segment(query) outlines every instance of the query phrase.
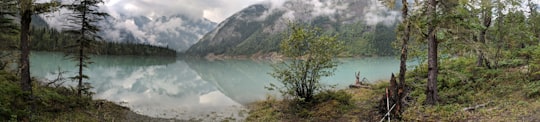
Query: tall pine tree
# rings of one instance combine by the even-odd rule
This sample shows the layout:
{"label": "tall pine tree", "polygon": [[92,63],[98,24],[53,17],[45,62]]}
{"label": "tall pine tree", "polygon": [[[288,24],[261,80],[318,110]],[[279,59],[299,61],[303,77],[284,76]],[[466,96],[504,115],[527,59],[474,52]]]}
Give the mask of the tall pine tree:
{"label": "tall pine tree", "polygon": [[428,46],[428,80],[426,92],[427,99],[426,100],[426,104],[433,105],[437,104],[438,99],[437,90],[438,65],[438,42],[436,36],[436,30],[437,24],[436,20],[437,16],[437,1],[435,0],[428,0],[427,9],[427,17],[429,18],[428,27],[428,36],[427,40]]}
{"label": "tall pine tree", "polygon": [[81,97],[83,90],[83,79],[88,79],[89,77],[83,73],[83,69],[93,62],[90,61],[89,53],[96,45],[95,41],[103,40],[97,33],[99,29],[97,22],[104,19],[108,14],[101,11],[100,13],[98,3],[104,3],[103,0],[76,0],[70,5],[62,5],[73,12],[68,20],[69,22],[68,27],[65,31],[75,37],[76,44],[68,46],[69,49],[68,54],[72,60],[76,61],[78,69],[78,74],[71,78],[78,81],[78,90],[77,94]]}
{"label": "tall pine tree", "polygon": [[18,0],[18,6],[20,17],[20,41],[19,48],[21,52],[20,56],[20,60],[19,64],[21,80],[21,88],[26,92],[31,92],[32,88],[31,84],[30,73],[29,59],[30,49],[29,45],[30,43],[30,37],[29,39],[30,30],[31,16],[37,14],[46,13],[51,12],[57,10],[58,4],[57,2],[43,3],[35,3],[34,0]]}

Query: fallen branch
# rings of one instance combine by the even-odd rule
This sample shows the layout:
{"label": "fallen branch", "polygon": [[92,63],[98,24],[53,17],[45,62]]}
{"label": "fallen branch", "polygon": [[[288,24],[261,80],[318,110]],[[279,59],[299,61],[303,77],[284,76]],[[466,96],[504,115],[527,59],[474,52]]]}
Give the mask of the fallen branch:
{"label": "fallen branch", "polygon": [[475,105],[477,106],[463,108],[462,111],[472,111],[476,110],[480,108],[482,108],[490,104],[491,102],[491,101],[483,104]]}
{"label": "fallen branch", "polygon": [[358,84],[353,84],[348,86],[350,87],[348,88],[364,88],[369,89],[372,87],[370,86],[366,84],[367,85],[360,84],[356,85]]}

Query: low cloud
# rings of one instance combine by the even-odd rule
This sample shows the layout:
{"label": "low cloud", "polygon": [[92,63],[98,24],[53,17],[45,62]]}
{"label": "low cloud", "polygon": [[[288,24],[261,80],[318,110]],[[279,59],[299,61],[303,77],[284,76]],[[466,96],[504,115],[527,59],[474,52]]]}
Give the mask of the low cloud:
{"label": "low cloud", "polygon": [[[193,23],[205,23],[204,18],[218,23],[237,12],[251,5],[258,3],[268,4],[270,9],[265,15],[269,15],[276,10],[284,10],[288,11],[281,17],[284,19],[297,20],[308,20],[317,16],[332,15],[341,11],[347,11],[349,6],[342,4],[338,5],[339,0],[226,0],[161,0],[157,1],[153,0],[105,0],[105,3],[99,5],[101,11],[109,13],[112,16],[105,21],[109,22],[98,23],[102,28],[102,34],[107,40],[114,41],[122,41],[128,39],[136,39],[130,41],[140,41],[137,43],[144,43],[162,46],[168,45],[164,40],[161,35],[165,35],[178,38],[187,37],[181,34],[190,33],[192,37],[179,39],[169,39],[168,41],[184,42],[188,44],[194,43],[205,34],[208,30],[199,27],[193,26]],[[399,12],[390,11],[384,7],[376,0],[369,0],[376,5],[366,8],[365,21],[369,24],[386,23],[394,23],[399,15]],[[69,11],[65,9],[61,9],[60,11],[44,15],[43,16],[49,25],[60,30],[65,29]],[[302,3],[298,6],[287,6],[287,2],[291,2]],[[266,16],[261,16],[258,20],[264,20]],[[127,37],[126,32],[131,34],[134,37]],[[163,18],[177,15],[182,17]],[[72,0],[62,0],[66,3],[72,2]],[[37,0],[41,2],[51,1],[49,0]],[[206,22],[207,26],[213,24]]]}
{"label": "low cloud", "polygon": [[388,26],[395,24],[396,22],[400,20],[401,14],[399,11],[394,11],[389,9],[380,2],[381,1],[375,0],[371,0],[371,5],[365,9],[365,15],[364,19],[368,25],[376,25],[380,23],[381,23]]}

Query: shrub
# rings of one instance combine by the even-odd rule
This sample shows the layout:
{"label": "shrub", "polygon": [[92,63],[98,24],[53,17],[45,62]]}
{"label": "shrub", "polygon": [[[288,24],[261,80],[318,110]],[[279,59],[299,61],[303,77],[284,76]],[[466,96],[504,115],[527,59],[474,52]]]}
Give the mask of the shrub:
{"label": "shrub", "polygon": [[271,84],[272,89],[278,89],[285,96],[290,96],[300,101],[312,102],[314,95],[322,90],[322,86],[319,82],[320,78],[333,75],[338,63],[335,58],[341,50],[340,42],[336,40],[335,36],[321,35],[320,29],[311,29],[298,25],[292,24],[290,36],[282,41],[280,45],[281,51],[285,56],[293,58],[301,58],[281,62],[280,65],[275,65],[271,75],[283,84],[282,88],[275,88],[276,86]]}
{"label": "shrub", "polygon": [[2,71],[0,71],[0,120],[11,120],[16,119],[21,116],[25,116],[29,114],[29,111],[23,107],[26,103],[22,100],[23,96],[23,93],[20,88],[16,81],[17,81],[17,78],[12,74]]}
{"label": "shrub", "polygon": [[536,81],[534,82],[532,82],[525,86],[525,89],[527,97],[531,98],[535,98],[540,96],[540,82]]}

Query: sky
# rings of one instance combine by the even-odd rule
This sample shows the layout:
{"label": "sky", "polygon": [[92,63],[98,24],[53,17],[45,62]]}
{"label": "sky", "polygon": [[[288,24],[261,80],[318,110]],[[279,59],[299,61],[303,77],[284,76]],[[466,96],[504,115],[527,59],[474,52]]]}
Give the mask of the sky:
{"label": "sky", "polygon": [[[192,17],[199,18],[203,17],[208,19],[214,22],[218,23],[242,9],[247,7],[253,4],[262,2],[267,0],[105,0],[105,4],[106,8],[110,12],[112,16],[116,16],[120,13],[127,13],[136,16],[141,15],[146,16],[151,18],[155,17],[164,16],[181,13]],[[284,0],[270,0],[276,2],[282,1]]]}

